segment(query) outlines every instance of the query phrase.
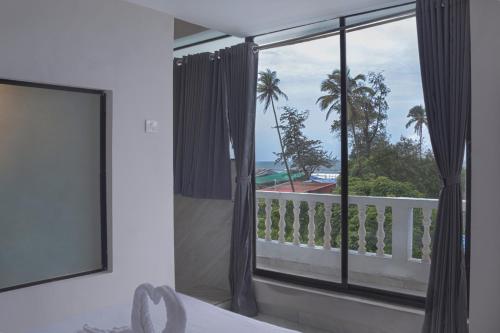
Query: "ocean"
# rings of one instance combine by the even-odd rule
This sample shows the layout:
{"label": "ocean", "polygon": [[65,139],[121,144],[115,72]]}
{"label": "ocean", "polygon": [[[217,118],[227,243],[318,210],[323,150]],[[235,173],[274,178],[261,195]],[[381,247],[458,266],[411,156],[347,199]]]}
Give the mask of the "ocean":
{"label": "ocean", "polygon": [[[285,171],[286,169],[283,163],[275,164],[274,161],[257,161],[256,164],[256,169],[269,169],[277,171]],[[330,168],[326,168],[322,167],[315,171],[315,173],[336,173],[336,174],[340,173],[340,162],[338,161]]]}

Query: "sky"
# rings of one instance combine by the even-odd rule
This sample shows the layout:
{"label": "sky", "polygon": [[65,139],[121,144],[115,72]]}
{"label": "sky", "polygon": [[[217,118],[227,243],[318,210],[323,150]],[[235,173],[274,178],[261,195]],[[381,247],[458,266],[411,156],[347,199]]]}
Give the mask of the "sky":
{"label": "sky", "polygon": [[[383,72],[391,92],[386,99],[389,105],[387,127],[391,142],[396,142],[403,136],[418,139],[412,127],[406,130],[407,114],[409,109],[416,105],[424,105],[419,65],[417,36],[415,18],[411,18],[348,33],[346,43],[347,64],[351,71],[352,76],[362,73],[375,72]],[[268,69],[276,71],[281,82],[280,87],[289,97],[288,101],[281,100],[277,103],[277,107],[292,106],[302,110],[308,110],[310,114],[304,132],[309,138],[322,140],[324,149],[330,152],[340,160],[340,138],[329,131],[334,114],[326,122],[326,111],[321,111],[315,101],[321,96],[320,83],[335,69],[340,68],[340,57],[339,36],[334,36],[314,41],[259,51],[259,72]],[[276,157],[273,153],[280,151],[272,110],[263,113],[263,105],[257,103],[256,134],[256,161],[274,161]],[[425,149],[431,147],[426,128],[424,131],[424,141]],[[282,110],[277,110],[279,116]]]}

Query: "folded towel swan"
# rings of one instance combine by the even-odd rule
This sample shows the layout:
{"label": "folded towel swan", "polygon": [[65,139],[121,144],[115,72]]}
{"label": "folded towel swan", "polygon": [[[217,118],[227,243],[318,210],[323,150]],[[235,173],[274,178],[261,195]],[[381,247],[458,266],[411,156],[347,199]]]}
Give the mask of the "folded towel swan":
{"label": "folded towel swan", "polygon": [[131,317],[131,327],[114,328],[111,330],[104,330],[92,328],[87,325],[84,326],[84,332],[89,333],[155,333],[154,327],[149,310],[149,298],[156,306],[163,298],[167,314],[167,321],[162,333],[185,333],[186,323],[186,314],[184,306],[173,289],[167,286],[162,286],[154,288],[151,284],[145,283],[137,287],[134,293],[133,303]]}
{"label": "folded towel swan", "polygon": [[164,328],[163,333],[185,333],[187,320],[186,313],[185,309],[183,304],[176,293],[173,289],[167,286],[160,286],[155,289],[155,295],[157,295],[164,300],[165,306],[167,313],[167,320],[165,330]]}

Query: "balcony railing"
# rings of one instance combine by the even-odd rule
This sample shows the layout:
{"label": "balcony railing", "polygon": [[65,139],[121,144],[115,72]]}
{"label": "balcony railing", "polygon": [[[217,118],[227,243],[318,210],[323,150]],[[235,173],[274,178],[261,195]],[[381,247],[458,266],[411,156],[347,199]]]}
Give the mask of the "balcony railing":
{"label": "balcony railing", "polygon": [[[425,293],[430,264],[431,244],[431,230],[438,203],[438,199],[381,197],[349,196],[350,214],[357,215],[356,224],[357,242],[349,245],[349,277],[351,282],[417,294]],[[260,219],[257,238],[257,267],[316,278],[336,281],[340,280],[340,268],[339,229],[341,195],[329,194],[295,193],[267,191],[256,191],[258,224]],[[375,235],[367,235],[367,215],[371,216],[371,223],[376,225]],[[367,245],[367,236],[372,237],[371,249]],[[414,232],[414,223],[419,223],[418,228],[419,232]],[[392,221],[392,227],[388,229],[388,216]],[[322,219],[322,227],[318,227],[317,219]],[[337,227],[333,230],[334,222],[332,216],[336,219]],[[414,252],[414,245],[420,247]],[[391,232],[389,240],[386,233]]]}

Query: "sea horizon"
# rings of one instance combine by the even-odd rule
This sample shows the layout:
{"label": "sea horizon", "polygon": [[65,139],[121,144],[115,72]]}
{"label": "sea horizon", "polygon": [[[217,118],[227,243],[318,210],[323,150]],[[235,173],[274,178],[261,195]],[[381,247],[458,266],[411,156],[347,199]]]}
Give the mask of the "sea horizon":
{"label": "sea horizon", "polygon": [[[256,168],[257,170],[262,169],[268,169],[276,171],[285,171],[286,169],[284,164],[282,163],[275,163],[275,161],[256,161]],[[336,161],[333,166],[329,168],[321,167],[317,170],[316,169],[315,173],[340,173],[340,162]]]}

